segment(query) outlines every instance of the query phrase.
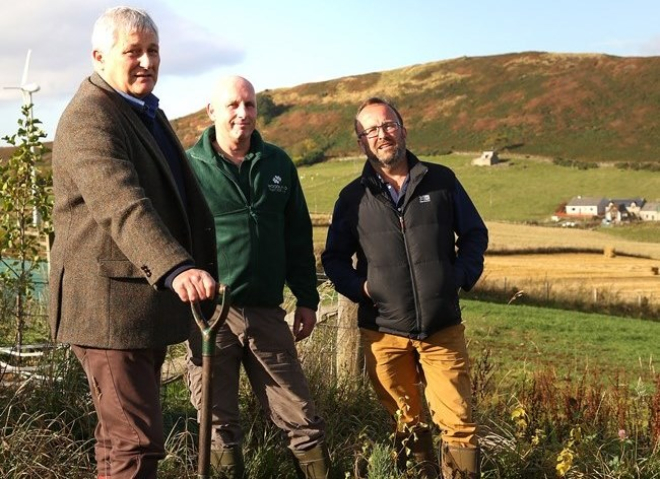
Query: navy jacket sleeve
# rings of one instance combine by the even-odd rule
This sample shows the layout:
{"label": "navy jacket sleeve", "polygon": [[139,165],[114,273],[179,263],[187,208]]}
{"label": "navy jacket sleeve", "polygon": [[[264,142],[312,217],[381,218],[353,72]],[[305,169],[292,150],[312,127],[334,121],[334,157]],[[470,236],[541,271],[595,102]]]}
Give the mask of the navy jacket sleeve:
{"label": "navy jacket sleeve", "polygon": [[348,203],[340,196],[335,205],[331,223],[328,232],[325,249],[322,255],[322,261],[325,272],[334,285],[337,292],[357,303],[365,299],[363,292],[363,286],[366,280],[365,275],[359,273],[353,265],[353,255],[359,250],[359,242],[354,230],[350,226],[348,219]]}
{"label": "navy jacket sleeve", "polygon": [[455,222],[454,229],[457,235],[457,258],[454,266],[457,284],[465,291],[471,290],[483,272],[484,256],[488,243],[488,231],[475,206],[458,180],[456,180],[456,186],[454,194],[454,214]]}

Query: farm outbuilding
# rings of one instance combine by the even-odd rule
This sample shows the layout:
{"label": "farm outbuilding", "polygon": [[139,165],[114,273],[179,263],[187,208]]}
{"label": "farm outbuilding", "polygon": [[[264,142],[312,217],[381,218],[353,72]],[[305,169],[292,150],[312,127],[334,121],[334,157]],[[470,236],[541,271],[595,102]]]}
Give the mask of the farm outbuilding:
{"label": "farm outbuilding", "polygon": [[639,212],[639,217],[644,221],[660,221],[660,202],[646,202]]}
{"label": "farm outbuilding", "polygon": [[491,166],[499,163],[499,158],[497,152],[493,150],[487,150],[482,153],[481,156],[472,160],[472,164],[476,166]]}

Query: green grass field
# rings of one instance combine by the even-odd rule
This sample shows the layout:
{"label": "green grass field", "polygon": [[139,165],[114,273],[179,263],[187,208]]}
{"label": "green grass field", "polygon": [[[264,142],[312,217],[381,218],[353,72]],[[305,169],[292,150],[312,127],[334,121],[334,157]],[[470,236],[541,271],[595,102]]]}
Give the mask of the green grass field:
{"label": "green grass field", "polygon": [[[485,220],[490,221],[547,221],[559,206],[576,196],[600,196],[610,198],[642,197],[650,201],[660,198],[660,173],[627,170],[623,171],[610,166],[587,170],[558,166],[546,161],[521,158],[508,159],[504,155],[504,162],[493,167],[475,167],[470,164],[475,155],[451,155],[423,158],[428,161],[444,164],[452,169],[466,189]],[[330,213],[341,188],[361,174],[364,158],[342,160],[336,160],[299,168],[299,172],[310,210],[314,213]]]}
{"label": "green grass field", "polygon": [[628,383],[635,383],[639,379],[648,383],[653,381],[658,351],[657,340],[660,335],[660,323],[656,322],[602,315],[520,305],[505,305],[465,299],[461,302],[471,354],[479,354],[486,350],[491,350],[491,358],[501,375],[504,371],[509,379],[519,377],[522,373],[550,369],[555,370],[559,377],[579,377],[587,371],[611,385],[618,375]]}
{"label": "green grass field", "polygon": [[626,240],[629,240],[650,243],[660,243],[660,224],[648,222],[637,222],[617,227],[603,227],[598,230],[610,235]]}

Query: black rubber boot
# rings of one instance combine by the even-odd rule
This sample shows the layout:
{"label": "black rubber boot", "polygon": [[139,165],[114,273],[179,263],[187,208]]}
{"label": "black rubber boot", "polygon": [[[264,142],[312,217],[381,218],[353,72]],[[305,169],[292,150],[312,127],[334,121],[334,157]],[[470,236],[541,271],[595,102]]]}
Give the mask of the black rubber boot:
{"label": "black rubber boot", "polygon": [[411,442],[409,446],[414,463],[414,469],[417,473],[417,477],[421,479],[436,479],[440,477],[440,469],[433,442],[433,438],[431,430],[426,428],[422,429],[418,429],[411,438]]}
{"label": "black rubber boot", "polygon": [[432,433],[429,429],[425,428],[415,428],[415,432],[397,432],[394,441],[396,466],[399,473],[403,473],[410,470],[414,470],[417,478],[424,479],[434,479],[439,477],[440,469],[434,447]]}
{"label": "black rubber boot", "polygon": [[394,440],[394,453],[396,468],[399,473],[403,473],[407,470],[408,452],[409,445],[410,439],[410,434],[402,432],[396,432]]}

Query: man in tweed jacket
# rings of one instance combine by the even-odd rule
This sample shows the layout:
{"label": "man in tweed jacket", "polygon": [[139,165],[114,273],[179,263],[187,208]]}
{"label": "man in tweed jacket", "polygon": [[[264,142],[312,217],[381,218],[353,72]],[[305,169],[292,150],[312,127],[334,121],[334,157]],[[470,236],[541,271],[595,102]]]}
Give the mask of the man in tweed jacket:
{"label": "man in tweed jacket", "polygon": [[164,435],[159,399],[160,372],[167,346],[188,339],[191,314],[187,302],[213,298],[217,290],[214,220],[191,172],[184,152],[152,92],[156,83],[160,60],[157,27],[144,11],[127,7],[116,7],[105,12],[96,22],[92,38],[94,73],[85,80],[60,119],[53,148],[54,221],[55,237],[51,258],[51,299],[50,324],[54,340],[70,343],[88,378],[98,419],[95,449],[99,478],[155,478],[158,460],[164,457]]}

